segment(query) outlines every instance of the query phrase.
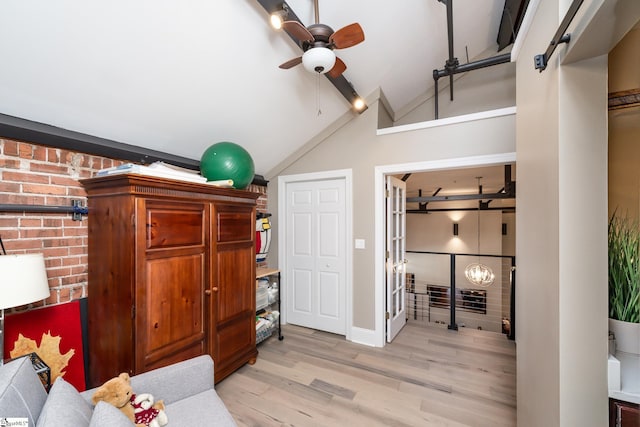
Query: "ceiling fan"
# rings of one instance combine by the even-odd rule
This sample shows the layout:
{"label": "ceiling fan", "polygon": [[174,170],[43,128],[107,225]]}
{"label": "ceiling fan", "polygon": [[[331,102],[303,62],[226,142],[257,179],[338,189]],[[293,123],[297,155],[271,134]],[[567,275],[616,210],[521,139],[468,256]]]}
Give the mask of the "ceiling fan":
{"label": "ceiling fan", "polygon": [[[317,44],[321,49],[314,50],[313,52],[329,53],[335,57],[332,49],[342,49],[356,45],[364,40],[364,34],[360,26],[351,25],[334,32],[330,27],[317,23],[305,28],[300,19],[285,0],[256,0],[270,16],[271,26],[276,29],[281,29],[303,50],[303,56],[289,60],[280,67],[286,69],[291,68],[303,62],[304,55]],[[346,66],[343,61],[336,58],[336,63],[330,66],[324,65],[322,70],[325,76],[351,105],[354,111],[361,114],[368,109],[366,102],[357,92],[352,83],[345,78],[344,73]],[[319,4],[314,0],[316,21],[319,21],[317,9]],[[309,70],[317,74],[314,66]],[[290,22],[283,28],[284,22]]]}
{"label": "ceiling fan", "polygon": [[320,23],[318,0],[314,0],[315,23],[306,27],[298,20],[284,20],[281,27],[295,38],[304,52],[302,56],[294,58],[278,66],[283,69],[289,69],[302,63],[308,71],[320,74],[328,73],[333,78],[340,76],[347,68],[345,63],[334,54],[333,49],[345,49],[361,43],[365,38],[362,28],[358,23],[352,23],[336,31],[327,25]]}

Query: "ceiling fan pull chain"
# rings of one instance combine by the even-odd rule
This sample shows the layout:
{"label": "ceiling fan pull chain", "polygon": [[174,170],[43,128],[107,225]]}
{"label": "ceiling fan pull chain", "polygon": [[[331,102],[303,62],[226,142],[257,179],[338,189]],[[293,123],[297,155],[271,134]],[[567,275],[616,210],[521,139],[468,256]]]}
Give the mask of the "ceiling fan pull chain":
{"label": "ceiling fan pull chain", "polygon": [[316,72],[316,100],[317,112],[317,116],[320,116],[322,113],[320,105],[320,74]]}

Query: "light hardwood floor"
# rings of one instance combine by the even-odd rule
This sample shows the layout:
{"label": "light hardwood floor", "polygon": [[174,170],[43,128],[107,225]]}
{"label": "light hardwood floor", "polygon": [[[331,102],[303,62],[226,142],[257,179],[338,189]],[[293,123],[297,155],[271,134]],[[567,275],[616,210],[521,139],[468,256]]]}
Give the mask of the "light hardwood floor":
{"label": "light hardwood floor", "polygon": [[255,365],[246,365],[217,385],[217,391],[240,427],[249,426],[516,426],[516,375],[515,344],[500,334],[461,328],[457,333],[446,329],[410,322],[393,342],[382,348],[373,348],[348,342],[340,336],[290,325],[283,326],[284,341],[280,341],[274,336],[258,346],[260,354]]}

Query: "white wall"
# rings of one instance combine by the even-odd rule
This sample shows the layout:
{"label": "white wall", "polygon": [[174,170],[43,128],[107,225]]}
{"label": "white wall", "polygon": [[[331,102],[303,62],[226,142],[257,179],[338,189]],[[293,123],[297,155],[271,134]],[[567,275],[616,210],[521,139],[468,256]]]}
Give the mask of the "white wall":
{"label": "white wall", "polygon": [[[368,330],[374,330],[376,325],[375,274],[375,211],[374,174],[376,166],[404,164],[415,162],[447,159],[513,152],[515,147],[515,116],[509,115],[457,124],[379,136],[376,135],[379,103],[376,99],[368,100],[370,108],[361,115],[343,125],[313,145],[308,147],[306,152],[296,153],[295,158],[288,160],[281,169],[277,171],[277,175],[284,175],[350,168],[353,172],[353,199],[354,213],[353,226],[354,238],[365,240],[366,249],[353,250],[353,326]],[[267,176],[269,182],[269,211],[274,213],[274,228],[277,229],[277,206],[278,194],[275,176]],[[277,253],[277,241],[272,241],[269,263],[277,266],[277,259],[271,255]],[[447,144],[439,143],[446,140]]]}
{"label": "white wall", "polygon": [[603,426],[608,424],[606,363],[607,357],[607,262],[606,245],[607,197],[607,52],[617,41],[617,33],[625,34],[621,22],[640,15],[640,1],[587,0],[568,32],[572,33],[572,43],[558,47],[546,70],[541,73],[534,69],[532,58],[546,49],[569,5],[567,0],[540,1],[517,60],[517,183],[517,320],[517,414],[519,426]]}

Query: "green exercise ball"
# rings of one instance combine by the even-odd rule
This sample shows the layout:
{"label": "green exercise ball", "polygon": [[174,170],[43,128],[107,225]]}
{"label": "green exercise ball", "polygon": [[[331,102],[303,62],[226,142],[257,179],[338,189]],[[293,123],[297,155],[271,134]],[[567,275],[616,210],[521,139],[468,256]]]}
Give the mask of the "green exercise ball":
{"label": "green exercise ball", "polygon": [[212,145],[204,151],[201,157],[200,167],[201,173],[208,181],[225,180],[229,179],[233,180],[233,186],[237,189],[244,189],[251,183],[254,177],[255,168],[253,160],[250,155],[244,148],[237,144],[230,142],[220,142]]}

